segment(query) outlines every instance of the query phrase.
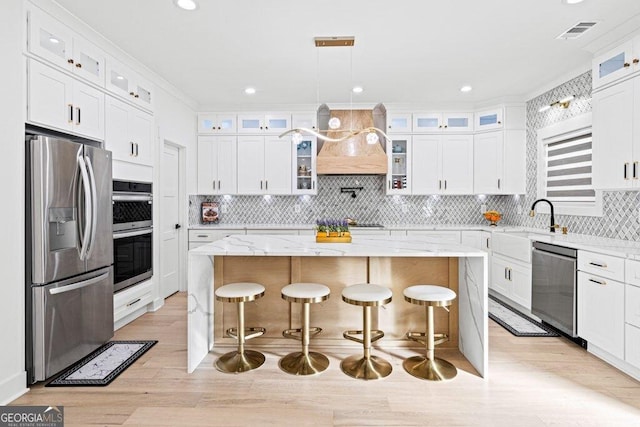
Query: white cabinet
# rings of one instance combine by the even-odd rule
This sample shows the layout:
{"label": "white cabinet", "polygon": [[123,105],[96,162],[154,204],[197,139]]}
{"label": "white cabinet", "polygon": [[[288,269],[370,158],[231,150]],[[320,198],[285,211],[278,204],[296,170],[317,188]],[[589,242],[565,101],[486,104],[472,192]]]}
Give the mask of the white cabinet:
{"label": "white cabinet", "polygon": [[151,279],[114,294],[114,330],[118,329],[147,312],[147,305],[153,301],[153,284]]}
{"label": "white cabinet", "polygon": [[113,97],[106,96],[106,124],[105,147],[113,152],[113,160],[118,160],[152,166],[154,161],[153,146],[153,133],[154,123],[153,116]]}
{"label": "white cabinet", "polygon": [[413,139],[411,160],[412,164],[412,194],[473,194],[473,135],[414,135]]}
{"label": "white cabinet", "polygon": [[640,189],[640,124],[635,118],[640,111],[640,77],[634,78],[612,86],[593,94],[593,181],[595,189]]}
{"label": "white cabinet", "polygon": [[503,127],[503,107],[497,107],[495,108],[475,113],[475,123],[474,127],[476,131],[481,131],[498,129]]}
{"label": "white cabinet", "polygon": [[293,166],[292,171],[292,182],[293,186],[292,190],[293,194],[306,194],[313,195],[317,194],[317,183],[316,160],[317,151],[316,138],[303,135],[303,139],[297,144],[290,143],[292,151]]}
{"label": "white cabinet", "polygon": [[474,135],[474,194],[524,194],[526,190],[526,130],[498,130]]}
{"label": "white cabinet", "polygon": [[531,287],[531,265],[518,261],[514,259],[494,252],[492,256],[491,277],[491,288],[527,309],[531,309],[532,288]]}
{"label": "white cabinet", "polygon": [[[624,359],[624,342],[625,336],[624,311],[625,285],[620,282],[585,272],[578,271],[578,335],[593,345],[620,359]],[[578,257],[580,258],[580,251]]]}
{"label": "white cabinet", "polygon": [[101,140],[105,138],[104,129],[104,109],[105,101],[104,94],[98,90],[66,74],[42,64],[34,60],[29,60],[28,83],[27,120],[32,123]]}
{"label": "white cabinet", "polygon": [[202,113],[198,115],[198,133],[203,134],[232,134],[237,132],[237,122],[236,115],[232,113]]}
{"label": "white cabinet", "polygon": [[640,37],[636,37],[606,52],[595,57],[592,63],[592,73],[593,89],[596,89],[626,77],[640,70]]}
{"label": "white cabinet", "polygon": [[387,133],[406,133],[412,131],[412,113],[389,113],[387,116]]}
{"label": "white cabinet", "polygon": [[103,87],[105,83],[105,53],[100,49],[75,33],[69,28],[36,7],[30,7],[28,11],[28,51],[78,76]]}
{"label": "white cabinet", "polygon": [[461,245],[468,246],[485,251],[485,252],[490,253],[491,251],[491,232],[484,231],[478,230],[466,230],[461,232]]}
{"label": "white cabinet", "polygon": [[290,129],[291,127],[291,115],[285,113],[271,114],[252,113],[248,114],[239,114],[237,117],[237,129],[238,133],[247,134],[280,134]]}
{"label": "white cabinet", "polygon": [[238,155],[237,159],[238,169],[238,194],[291,194],[291,141],[287,138],[251,136],[240,136],[238,140]]}
{"label": "white cabinet", "polygon": [[236,136],[199,136],[198,141],[198,194],[237,194],[237,172],[236,168],[237,154],[237,145]]}
{"label": "white cabinet", "polygon": [[393,135],[391,141],[386,141],[386,152],[388,157],[387,180],[387,185],[386,194],[411,194],[411,136],[405,135]]}
{"label": "white cabinet", "polygon": [[413,132],[438,132],[473,131],[473,113],[413,113]]}
{"label": "white cabinet", "polygon": [[640,262],[627,259],[625,267],[626,282],[625,293],[625,361],[639,369],[640,367]]}
{"label": "white cabinet", "polygon": [[106,65],[106,88],[115,94],[145,109],[152,110],[152,85],[135,72],[112,57],[108,57]]}
{"label": "white cabinet", "polygon": [[317,119],[317,113],[292,113],[292,128],[304,128],[316,131],[318,130]]}
{"label": "white cabinet", "polygon": [[491,249],[491,265],[490,288],[496,291],[527,309],[531,309],[532,288],[531,247],[531,242],[528,238],[501,232],[492,233],[491,239],[484,241]]}

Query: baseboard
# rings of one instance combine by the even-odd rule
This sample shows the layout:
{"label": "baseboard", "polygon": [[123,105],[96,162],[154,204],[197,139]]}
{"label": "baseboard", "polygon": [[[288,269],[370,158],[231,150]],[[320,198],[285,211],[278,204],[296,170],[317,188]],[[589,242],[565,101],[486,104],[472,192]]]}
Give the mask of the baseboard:
{"label": "baseboard", "polygon": [[620,359],[614,356],[602,349],[588,342],[588,352],[589,352],[633,378],[638,381],[640,381],[640,369],[639,369]]}
{"label": "baseboard", "polygon": [[22,371],[18,373],[0,383],[0,405],[4,406],[7,405],[29,391],[29,388],[25,387],[27,383],[26,378],[26,371]]}
{"label": "baseboard", "polygon": [[131,322],[137,318],[143,315],[148,311],[147,307],[151,305],[151,303],[145,306],[141,307],[135,311],[130,313],[118,320],[114,322],[114,331],[119,329]]}
{"label": "baseboard", "polygon": [[151,303],[147,305],[148,311],[153,312],[157,311],[159,309],[163,306],[164,306],[164,298],[159,297],[155,299],[151,302]]}

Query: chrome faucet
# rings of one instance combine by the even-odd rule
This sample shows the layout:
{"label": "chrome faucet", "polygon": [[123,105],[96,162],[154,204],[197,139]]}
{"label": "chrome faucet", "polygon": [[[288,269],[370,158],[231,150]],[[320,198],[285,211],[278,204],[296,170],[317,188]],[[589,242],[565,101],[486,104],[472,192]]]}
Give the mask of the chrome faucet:
{"label": "chrome faucet", "polygon": [[548,203],[550,207],[551,218],[550,219],[550,232],[555,233],[556,226],[555,222],[554,213],[554,207],[552,203],[548,200],[543,198],[535,201],[533,203],[531,207],[530,214],[529,212],[530,217],[534,217],[535,215],[535,210],[534,210],[537,203],[542,201]]}

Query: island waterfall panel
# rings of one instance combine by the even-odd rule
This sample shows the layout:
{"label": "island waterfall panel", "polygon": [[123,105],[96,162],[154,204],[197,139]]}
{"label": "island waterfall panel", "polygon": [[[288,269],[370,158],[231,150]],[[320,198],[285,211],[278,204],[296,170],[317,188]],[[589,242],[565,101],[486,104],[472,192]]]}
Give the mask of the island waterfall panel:
{"label": "island waterfall panel", "polygon": [[[300,327],[300,304],[292,304],[291,319],[289,315],[289,304],[281,298],[280,288],[290,283],[301,282],[322,283],[331,289],[331,297],[326,301],[314,305],[311,311],[311,325],[323,328],[323,332],[313,339],[317,344],[336,345],[353,347],[358,345],[343,338],[342,333],[346,330],[360,328],[363,312],[342,302],[341,293],[344,287],[360,283],[374,283],[393,289],[393,301],[384,307],[372,310],[372,327],[385,331],[385,338],[376,345],[420,347],[418,343],[406,339],[407,331],[425,331],[425,307],[407,303],[402,295],[405,287],[418,284],[430,284],[448,287],[458,293],[458,258],[348,257],[296,257],[274,256],[267,257],[237,256],[216,256],[214,263],[214,289],[233,282],[255,282],[263,284],[266,289],[264,297],[246,306],[245,311],[246,326],[267,328],[266,334],[251,341],[251,346],[276,345],[280,347],[297,347],[297,342],[282,337],[282,330],[292,327]],[[214,340],[217,345],[236,345],[236,341],[225,336],[225,330],[236,325],[238,308],[233,304],[225,304],[215,301]],[[448,314],[446,310],[435,310],[436,331],[449,334],[450,340],[440,347],[458,348],[458,306],[455,300]]]}

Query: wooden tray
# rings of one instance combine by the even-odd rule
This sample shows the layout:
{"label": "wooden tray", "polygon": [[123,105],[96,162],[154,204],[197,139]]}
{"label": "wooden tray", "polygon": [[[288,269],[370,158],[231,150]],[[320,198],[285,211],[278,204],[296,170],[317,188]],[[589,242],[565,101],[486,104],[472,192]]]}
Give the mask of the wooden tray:
{"label": "wooden tray", "polygon": [[343,236],[334,236],[318,235],[317,233],[316,238],[316,242],[319,243],[351,243],[352,240],[351,235]]}

